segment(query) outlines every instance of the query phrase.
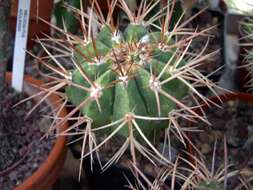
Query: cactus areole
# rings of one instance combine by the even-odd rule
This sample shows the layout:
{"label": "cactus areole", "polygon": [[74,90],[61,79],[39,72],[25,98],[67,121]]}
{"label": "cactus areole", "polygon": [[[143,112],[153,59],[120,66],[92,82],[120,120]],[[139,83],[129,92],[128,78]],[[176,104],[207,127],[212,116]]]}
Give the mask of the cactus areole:
{"label": "cactus areole", "polygon": [[[103,26],[97,36],[87,43],[78,44],[73,48],[74,60],[75,64],[80,66],[71,72],[71,77],[72,83],[66,87],[66,93],[70,101],[75,105],[80,107],[82,114],[92,120],[92,128],[106,125],[132,115],[136,115],[154,118],[168,117],[171,111],[175,108],[177,100],[179,101],[187,94],[188,88],[185,84],[176,77],[172,77],[175,70],[184,66],[186,62],[184,60],[177,50],[172,48],[174,41],[169,33],[157,32],[151,32],[142,24],[130,23],[124,32],[117,31],[113,31],[110,26]],[[169,126],[167,121],[135,119],[144,134],[148,136],[156,129]],[[125,137],[129,136],[129,130],[127,123],[118,132]]]}

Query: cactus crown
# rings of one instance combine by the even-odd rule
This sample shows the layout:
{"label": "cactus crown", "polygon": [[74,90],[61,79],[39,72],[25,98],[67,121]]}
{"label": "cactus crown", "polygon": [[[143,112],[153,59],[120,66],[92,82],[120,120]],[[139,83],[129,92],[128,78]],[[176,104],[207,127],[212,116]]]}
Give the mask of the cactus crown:
{"label": "cactus crown", "polygon": [[[134,163],[136,162],[136,150],[151,160],[155,159],[170,163],[156,148],[149,139],[155,130],[165,130],[167,135],[172,131],[184,144],[184,129],[179,127],[176,118],[181,117],[188,119],[197,119],[206,120],[191,109],[197,105],[199,101],[209,102],[195,87],[204,85],[213,91],[214,84],[199,72],[196,68],[206,59],[217,52],[204,55],[204,49],[196,54],[188,52],[192,41],[196,36],[205,35],[205,31],[198,31],[184,28],[192,18],[185,22],[182,21],[183,15],[176,21],[173,29],[169,29],[173,14],[173,9],[176,1],[171,1],[153,16],[146,18],[150,11],[162,1],[150,1],[142,0],[137,11],[133,13],[128,7],[124,0],[111,1],[106,19],[97,5],[97,0],[92,4],[93,10],[88,14],[84,13],[82,9],[78,10],[73,7],[67,7],[79,15],[82,35],[74,35],[65,30],[52,26],[64,35],[64,38],[56,39],[50,37],[38,40],[51,59],[47,62],[39,57],[38,61],[54,72],[48,76],[56,82],[48,82],[50,88],[45,90],[45,94],[57,93],[66,99],[65,103],[70,100],[75,107],[65,118],[57,119],[54,126],[58,126],[72,117],[75,113],[80,111],[81,115],[77,118],[77,122],[63,134],[74,134],[71,130],[83,123],[87,123],[84,130],[77,129],[76,134],[83,134],[83,144],[82,155],[85,156],[97,151],[109,140],[118,133],[126,140],[110,162],[116,161],[130,147],[131,156]],[[114,23],[112,15],[116,6],[125,12],[130,22],[123,32]],[[70,58],[73,67],[69,70],[59,61],[59,54]],[[181,100],[187,95],[192,96],[196,104],[192,107],[185,105]],[[106,138],[97,144],[95,134],[100,131],[107,133]],[[98,26],[97,34],[92,28],[94,23]],[[54,41],[55,46],[49,45],[47,41]],[[151,26],[157,30],[151,32]],[[84,152],[89,148],[88,154]],[[88,24],[84,21],[88,18]],[[159,25],[154,23],[158,21]]]}
{"label": "cactus crown", "polygon": [[[86,44],[79,44],[75,47],[74,54],[75,63],[79,66],[71,72],[72,82],[87,88],[87,91],[72,85],[66,87],[67,95],[70,101],[77,106],[85,100],[89,99],[81,109],[82,114],[92,119],[92,127],[97,127],[105,125],[124,118],[128,120],[136,115],[155,118],[164,117],[168,117],[169,114],[175,107],[176,102],[186,95],[188,89],[187,85],[178,79],[173,77],[173,73],[181,69],[185,64],[182,54],[176,48],[172,48],[174,42],[173,37],[168,34],[163,34],[160,32],[150,32],[143,22],[137,20],[132,21],[123,32],[118,31],[107,24],[103,25],[100,31],[94,39]],[[142,121],[138,121],[141,130],[147,135],[151,133],[154,129],[163,126],[147,118]],[[122,125],[122,129],[118,132],[126,137],[129,135],[129,128]]]}

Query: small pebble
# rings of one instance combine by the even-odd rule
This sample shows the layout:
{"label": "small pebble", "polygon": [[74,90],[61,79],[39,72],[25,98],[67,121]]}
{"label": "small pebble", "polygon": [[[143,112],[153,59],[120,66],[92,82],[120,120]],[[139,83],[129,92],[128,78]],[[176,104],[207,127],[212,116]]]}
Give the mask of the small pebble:
{"label": "small pebble", "polygon": [[201,151],[203,154],[207,154],[211,152],[211,147],[207,144],[205,143],[201,145]]}

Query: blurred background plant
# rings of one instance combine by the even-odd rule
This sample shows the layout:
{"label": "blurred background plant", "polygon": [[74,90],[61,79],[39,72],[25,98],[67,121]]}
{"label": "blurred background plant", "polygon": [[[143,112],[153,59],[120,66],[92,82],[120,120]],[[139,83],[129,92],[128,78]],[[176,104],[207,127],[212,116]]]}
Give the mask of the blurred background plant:
{"label": "blurred background plant", "polygon": [[67,31],[71,32],[72,33],[76,33],[79,26],[79,22],[75,15],[73,11],[72,11],[66,6],[72,6],[78,9],[80,9],[80,0],[60,0],[60,1],[55,3],[54,8],[54,15],[56,19],[56,25],[61,28],[65,25]]}
{"label": "blurred background plant", "polygon": [[[253,89],[253,16],[248,16],[240,23],[243,36],[241,39],[241,40],[245,41],[240,44],[242,48],[244,48],[245,53],[244,54],[244,60],[245,64],[241,67],[246,67],[246,68],[248,71],[248,76],[249,80],[247,82],[245,86],[250,91],[252,91]],[[246,75],[245,77],[247,77]]]}

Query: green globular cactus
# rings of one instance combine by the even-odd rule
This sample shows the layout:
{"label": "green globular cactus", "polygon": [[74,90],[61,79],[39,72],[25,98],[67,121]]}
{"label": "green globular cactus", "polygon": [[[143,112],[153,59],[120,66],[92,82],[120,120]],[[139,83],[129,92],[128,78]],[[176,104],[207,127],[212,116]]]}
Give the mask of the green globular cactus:
{"label": "green globular cactus", "polygon": [[[55,81],[48,84],[49,88],[45,94],[57,93],[66,99],[65,103],[69,101],[74,105],[73,110],[64,118],[56,118],[55,124],[57,126],[71,118],[75,118],[75,113],[81,113],[77,120],[64,134],[83,135],[82,158],[97,151],[108,141],[117,134],[125,141],[109,162],[117,161],[129,147],[133,163],[136,163],[136,155],[137,151],[150,160],[158,160],[170,163],[157,149],[150,137],[154,136],[155,131],[163,131],[167,136],[171,130],[185,145],[185,129],[179,127],[177,119],[181,117],[192,120],[198,119],[207,121],[192,109],[196,106],[200,106],[197,102],[204,101],[208,103],[208,99],[199,93],[196,87],[207,86],[213,93],[215,85],[199,72],[196,68],[203,63],[205,59],[214,56],[216,52],[204,56],[204,50],[196,55],[188,51],[194,38],[205,33],[200,31],[185,29],[186,23],[182,21],[183,16],[177,19],[176,24],[171,10],[176,1],[168,1],[168,6],[164,8],[153,17],[148,14],[162,1],[148,3],[142,0],[136,12],[132,12],[124,0],[113,0],[109,6],[108,16],[104,18],[100,10],[92,11],[88,15],[73,9],[80,18],[80,23],[83,34],[79,35],[70,33],[66,30],[58,29],[58,31],[65,35],[65,39],[55,39],[56,46],[55,51],[56,55],[52,54],[49,48],[54,48],[47,44],[48,40],[40,40],[40,43],[50,57],[50,61],[38,60],[44,65],[55,73],[53,76],[50,72],[49,77]],[[112,18],[114,8],[119,6],[129,19],[129,24],[122,32],[115,23],[116,18]],[[73,64],[73,69],[67,70],[58,58],[60,55],[69,56]],[[189,106],[182,101],[185,96],[191,96],[196,104]],[[106,135],[104,140],[97,142],[95,137],[98,133]],[[98,28],[98,33],[93,34],[94,26],[92,20]],[[77,127],[85,122],[87,126],[82,130]],[[93,6],[98,7],[95,0]],[[71,132],[75,127],[77,132]],[[162,22],[157,25],[158,20]],[[173,28],[170,27],[173,21]]]}
{"label": "green globular cactus", "polygon": [[[152,117],[167,117],[169,112],[175,108],[175,102],[162,95],[156,99],[156,94],[161,88],[165,92],[180,100],[187,94],[188,87],[178,79],[174,79],[169,82],[164,84],[160,84],[161,81],[171,77],[170,71],[174,68],[176,62],[178,68],[185,65],[185,60],[180,60],[179,64],[176,60],[175,50],[171,49],[167,51],[161,50],[158,46],[160,33],[156,33],[148,32],[148,30],[143,24],[129,24],[122,34],[112,34],[110,30],[109,26],[104,26],[94,41],[89,43],[85,46],[80,45],[76,47],[80,50],[74,54],[76,63],[82,66],[82,68],[87,74],[90,80],[92,80],[91,84],[83,77],[79,69],[72,70],[72,82],[88,88],[92,85],[91,91],[85,91],[77,87],[69,85],[66,89],[67,95],[73,104],[78,105],[82,103],[85,99],[90,98],[99,101],[91,101],[81,108],[82,114],[93,119],[93,127],[101,126],[118,120],[125,117],[127,114],[132,113],[143,116]],[[155,129],[162,127],[166,127],[163,122],[147,121],[140,121],[140,127],[147,136]],[[121,135],[127,137],[129,133],[127,127],[120,131]],[[173,40],[165,39],[165,45],[173,44]],[[162,72],[164,70],[159,81],[156,75]]]}

